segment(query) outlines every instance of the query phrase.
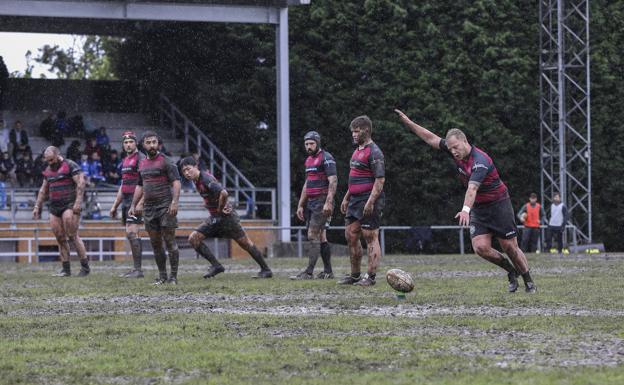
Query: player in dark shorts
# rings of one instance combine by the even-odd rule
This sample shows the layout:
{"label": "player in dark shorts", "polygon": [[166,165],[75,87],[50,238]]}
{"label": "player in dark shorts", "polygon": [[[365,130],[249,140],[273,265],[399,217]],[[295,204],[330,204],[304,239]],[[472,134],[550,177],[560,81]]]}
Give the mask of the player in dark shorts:
{"label": "player in dark shorts", "polygon": [[[351,273],[337,283],[347,285],[352,284],[360,286],[371,286],[375,284],[376,273],[381,257],[381,249],[379,241],[379,230],[384,204],[384,197],[383,188],[385,181],[384,155],[378,146],[373,142],[371,137],[373,128],[371,119],[366,116],[358,116],[350,124],[353,142],[357,146],[351,158],[348,186],[348,191],[341,204],[341,211],[345,216],[346,229],[345,234],[349,249],[351,265]],[[366,276],[362,277],[360,271],[362,256],[362,251],[360,239],[363,236],[367,244],[368,254],[368,271]]]}
{"label": "player in dark shorts", "polygon": [[[321,138],[319,132],[311,131],[304,135],[304,145],[308,156],[305,161],[306,179],[300,197],[297,210],[297,217],[301,220],[306,221],[308,228],[308,240],[319,244],[321,257],[324,265],[324,270],[317,275],[317,279],[330,279],[334,277],[331,265],[331,252],[330,245],[327,241],[326,232],[330,222],[334,206],[334,200],[337,184],[336,162],[332,154],[321,148]],[[294,280],[305,280],[314,278],[313,273],[319,255],[312,251],[307,268],[299,274],[289,277]]]}
{"label": "player in dark shorts", "polygon": [[[473,248],[477,254],[488,261],[497,265],[507,271],[509,284],[508,288],[509,292],[515,292],[518,287],[517,273],[523,276],[526,292],[535,293],[537,289],[531,277],[526,257],[518,245],[515,217],[507,187],[500,178],[497,170],[491,158],[480,149],[469,144],[464,133],[458,129],[452,129],[448,131],[444,139],[411,121],[402,111],[395,110],[403,124],[424,141],[435,149],[440,149],[452,156],[457,168],[461,180],[467,189],[462,210],[458,212],[455,218],[459,218],[459,224],[464,227],[469,225]],[[493,236],[497,238],[502,249],[509,256],[511,262],[501,253],[492,247]]]}
{"label": "player in dark shorts", "polygon": [[[115,219],[117,210],[120,204],[122,205],[122,223],[125,227],[126,231],[126,236],[130,245],[133,261],[133,269],[121,275],[120,277],[129,278],[143,278],[144,276],[142,269],[142,249],[141,240],[139,237],[139,227],[143,222],[142,216],[129,216],[128,211],[132,203],[133,195],[139,180],[139,174],[138,169],[140,161],[145,158],[144,154],[138,151],[136,135],[131,131],[125,131],[122,136],[122,145],[126,155],[122,162],[121,169],[121,185],[119,189],[115,200],[110,210],[110,217]],[[142,209],[142,202],[138,202],[139,209]]]}
{"label": "player in dark shorts", "polygon": [[[149,234],[155,260],[160,274],[155,280],[154,285],[160,285],[166,283],[177,284],[177,276],[179,261],[179,252],[175,236],[175,231],[177,227],[177,212],[181,185],[179,173],[175,164],[167,157],[158,151],[160,140],[159,136],[153,132],[146,132],[143,137],[142,144],[148,156],[139,162],[139,179],[136,186],[131,206],[128,212],[129,217],[143,215],[146,230]],[[166,264],[167,258],[163,245],[163,241],[165,242],[171,270],[168,277]],[[143,199],[143,207],[137,204]]]}
{"label": "player in dark shorts", "polygon": [[50,146],[44,152],[44,158],[48,166],[43,172],[43,183],[39,191],[33,211],[33,219],[40,219],[43,201],[47,198],[49,202],[49,222],[58,244],[62,268],[55,276],[66,277],[71,276],[70,261],[70,242],[72,243],[80,259],[81,269],[78,276],[87,276],[90,272],[89,262],[84,244],[78,233],[82,201],[86,182],[80,167],[74,162],[61,156],[58,147]]}
{"label": "player in dark shorts", "polygon": [[216,179],[216,178],[207,171],[200,171],[196,159],[192,156],[183,159],[180,163],[180,167],[185,178],[193,182],[198,192],[204,200],[205,205],[211,216],[206,220],[194,231],[189,235],[189,242],[196,251],[211,263],[211,267],[203,278],[211,278],[225,271],[224,267],[221,265],[209,249],[203,242],[206,238],[226,238],[235,240],[239,246],[248,252],[261,269],[255,278],[272,278],[272,272],[261,253],[244,231],[241,226],[239,217],[228,201],[228,193]]}

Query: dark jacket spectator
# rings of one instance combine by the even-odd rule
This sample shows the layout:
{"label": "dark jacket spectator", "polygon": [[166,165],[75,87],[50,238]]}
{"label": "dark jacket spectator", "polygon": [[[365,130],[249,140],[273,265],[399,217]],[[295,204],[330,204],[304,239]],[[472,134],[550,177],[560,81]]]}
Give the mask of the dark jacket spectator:
{"label": "dark jacket spectator", "polygon": [[24,128],[22,122],[18,120],[15,122],[14,127],[9,134],[9,141],[13,144],[15,148],[19,144],[29,145],[29,140],[27,132]]}
{"label": "dark jacket spectator", "polygon": [[94,152],[89,163],[89,174],[91,182],[96,185],[105,181],[105,177],[102,165],[99,154],[96,152]]}
{"label": "dark jacket spectator", "polygon": [[76,140],[73,140],[70,145],[67,149],[66,156],[69,159],[77,163],[81,163],[81,157],[82,153],[80,149],[80,141]]}
{"label": "dark jacket spectator", "polygon": [[109,138],[106,132],[106,128],[101,126],[96,134],[96,144],[102,148],[109,146],[110,142]]}
{"label": "dark jacket spectator", "polygon": [[28,157],[32,157],[32,152],[31,147],[27,144],[23,144],[19,143],[14,149],[13,159],[15,162],[20,155],[24,158]]}
{"label": "dark jacket spectator", "polygon": [[34,162],[33,183],[35,187],[38,187],[42,185],[43,179],[43,171],[47,168],[47,164],[43,156],[43,151],[35,158]]}
{"label": "dark jacket spectator", "polygon": [[16,186],[17,183],[15,171],[15,165],[10,157],[8,152],[4,152],[0,161],[0,180],[5,182],[8,181],[10,182],[12,186]]}
{"label": "dark jacket spectator", "polygon": [[68,123],[70,132],[70,136],[73,136],[83,138],[86,136],[85,130],[86,132],[86,130],[83,118],[81,115],[75,115],[68,120]]}
{"label": "dark jacket spectator", "polygon": [[66,117],[66,112],[62,110],[57,113],[57,118],[55,122],[55,126],[56,130],[57,131],[63,136],[69,136],[70,134],[70,129],[68,121]]}
{"label": "dark jacket spectator", "polygon": [[18,183],[20,187],[33,187],[34,167],[34,162],[30,153],[25,154],[19,153],[16,163],[16,175]]}
{"label": "dark jacket spectator", "polygon": [[40,135],[46,139],[46,140],[51,141],[53,136],[55,132],[55,122],[53,118],[53,114],[49,113],[46,119],[44,119],[41,123],[39,127],[39,131]]}
{"label": "dark jacket spectator", "polygon": [[118,154],[116,150],[112,150],[103,165],[104,174],[106,178],[106,183],[111,184],[117,185],[120,181],[121,176],[120,171],[121,160],[118,158]]}
{"label": "dark jacket spectator", "polygon": [[91,158],[93,153],[98,153],[98,157],[99,155],[101,158],[102,152],[101,148],[97,145],[96,140],[95,138],[92,138],[88,140],[84,150],[83,153],[87,155],[88,158]]}

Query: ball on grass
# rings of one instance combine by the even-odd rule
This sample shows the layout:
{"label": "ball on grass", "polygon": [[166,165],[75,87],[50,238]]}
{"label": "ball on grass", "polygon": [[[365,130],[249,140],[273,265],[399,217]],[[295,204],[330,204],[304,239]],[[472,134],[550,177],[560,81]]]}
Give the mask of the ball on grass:
{"label": "ball on grass", "polygon": [[389,285],[395,290],[400,292],[405,293],[411,292],[414,288],[414,282],[410,274],[400,269],[389,269],[386,274],[386,279]]}

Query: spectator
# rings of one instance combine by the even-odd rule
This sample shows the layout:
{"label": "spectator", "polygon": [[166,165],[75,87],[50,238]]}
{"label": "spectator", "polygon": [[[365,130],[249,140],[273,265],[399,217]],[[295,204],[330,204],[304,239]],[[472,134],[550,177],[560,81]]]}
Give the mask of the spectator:
{"label": "spectator", "polygon": [[13,187],[17,187],[17,183],[15,171],[15,165],[10,157],[8,152],[2,152],[2,158],[0,161],[0,181],[6,182],[9,181]]}
{"label": "spectator", "polygon": [[85,178],[85,182],[87,186],[92,186],[92,184],[90,178],[90,172],[89,157],[86,153],[82,153],[81,156],[80,166]]}
{"label": "spectator", "polygon": [[80,141],[76,140],[73,140],[70,145],[67,149],[66,155],[67,159],[69,159],[79,164],[81,161],[81,157],[82,153],[80,150]]}
{"label": "spectator", "polygon": [[525,252],[534,252],[538,250],[538,243],[540,236],[540,225],[545,222],[545,213],[540,203],[537,203],[537,196],[535,193],[531,193],[529,202],[522,206],[522,208],[518,211],[517,216],[524,225],[524,229],[522,233],[522,250]]}
{"label": "spectator", "polygon": [[32,152],[31,147],[27,144],[18,143],[14,150],[12,159],[16,162],[18,155],[20,155],[24,158],[26,158],[29,153],[31,158],[32,156]]}
{"label": "spectator", "polygon": [[63,136],[68,136],[70,135],[70,131],[69,124],[66,118],[66,112],[62,110],[57,113],[57,118],[55,122],[55,130]]}
{"label": "spectator", "polygon": [[70,131],[70,135],[75,137],[84,138],[86,134],[85,131],[85,126],[84,121],[82,115],[75,115],[68,120],[69,129]]}
{"label": "spectator", "polygon": [[42,121],[39,127],[39,131],[41,136],[45,138],[46,140],[51,141],[55,133],[55,122],[53,118],[53,114],[49,112],[47,118]]}
{"label": "spectator", "polygon": [[158,149],[159,152],[169,157],[173,156],[172,155],[171,152],[168,151],[165,147],[161,140],[159,140]]}
{"label": "spectator", "polygon": [[104,174],[106,178],[106,183],[110,184],[115,185],[119,184],[120,180],[120,169],[121,161],[118,157],[118,153],[116,150],[112,150],[109,155],[108,159],[105,159],[103,166]]}
{"label": "spectator", "polygon": [[45,160],[43,155],[43,151],[35,158],[34,162],[33,183],[35,187],[41,186],[43,182],[43,172],[48,166]]}
{"label": "spectator", "polygon": [[28,146],[29,140],[28,135],[26,131],[23,127],[22,121],[17,120],[14,125],[14,128],[10,130],[9,137],[10,147],[8,152],[13,159],[16,159],[15,149],[21,144],[25,147]]}
{"label": "spectator", "polygon": [[559,193],[555,193],[553,196],[552,203],[550,209],[550,217],[546,234],[546,249],[552,253],[554,250],[552,247],[552,238],[555,237],[557,244],[557,251],[560,255],[563,250],[563,233],[568,220],[568,211],[566,206],[561,201],[561,197]]}
{"label": "spectator", "polygon": [[96,186],[105,181],[105,178],[101,161],[99,153],[95,152],[91,156],[90,162],[88,163],[90,180],[92,184],[96,185]]}
{"label": "spectator", "polygon": [[110,143],[109,142],[109,138],[106,132],[106,128],[102,126],[102,128],[101,126],[96,134],[96,141],[97,145],[101,148],[105,148],[109,147]]}
{"label": "spectator", "polygon": [[96,140],[95,138],[91,138],[87,140],[87,143],[83,152],[83,153],[87,155],[88,158],[91,158],[92,154],[97,152],[99,157],[101,157],[102,153],[102,149],[97,145]]}
{"label": "spectator", "polygon": [[3,152],[7,152],[9,151],[10,143],[10,131],[8,127],[7,128],[4,120],[0,118],[0,150]]}
{"label": "spectator", "polygon": [[16,176],[20,187],[33,187],[34,167],[34,162],[32,158],[32,154],[29,152],[27,153],[18,153],[18,157],[16,163]]}

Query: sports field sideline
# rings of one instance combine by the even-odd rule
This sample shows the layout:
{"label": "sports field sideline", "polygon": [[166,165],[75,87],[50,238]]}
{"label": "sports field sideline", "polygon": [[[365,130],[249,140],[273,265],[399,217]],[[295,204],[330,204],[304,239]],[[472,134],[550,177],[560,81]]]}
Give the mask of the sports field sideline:
{"label": "sports field sideline", "polygon": [[[539,290],[538,294],[506,293],[507,279],[496,267],[473,255],[385,256],[380,272],[396,266],[412,273],[417,287],[405,300],[398,300],[381,276],[374,288],[337,286],[334,280],[291,281],[286,278],[301,267],[301,259],[271,259],[274,279],[256,280],[249,277],[257,270],[251,261],[226,261],[227,272],[207,281],[201,278],[208,265],[202,260],[182,260],[178,286],[154,287],[148,284],[156,273],[152,262],[147,262],[146,279],[130,280],[116,277],[128,267],[117,263],[93,263],[93,273],[87,278],[56,278],[49,276],[58,266],[44,263],[36,265],[3,264],[0,279],[0,384],[36,383],[41,384],[322,384],[624,384],[624,297],[623,292],[624,254],[564,256],[528,255]],[[335,258],[336,272],[343,273],[349,268],[347,258]]]}

